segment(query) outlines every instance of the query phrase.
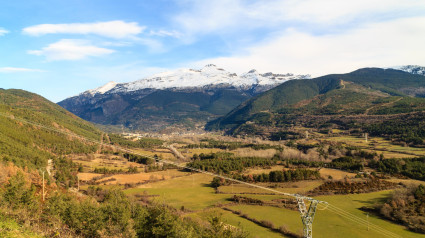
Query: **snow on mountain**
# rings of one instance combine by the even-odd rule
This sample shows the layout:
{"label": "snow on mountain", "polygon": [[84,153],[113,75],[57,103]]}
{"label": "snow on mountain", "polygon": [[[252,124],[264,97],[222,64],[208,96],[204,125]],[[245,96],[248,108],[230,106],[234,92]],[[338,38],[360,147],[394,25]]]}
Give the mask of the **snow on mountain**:
{"label": "snow on mountain", "polygon": [[392,68],[394,69],[401,70],[412,74],[416,74],[425,76],[425,67],[416,65],[407,65],[403,66],[399,66]]}
{"label": "snow on mountain", "polygon": [[189,69],[184,69],[156,74],[133,82],[118,84],[114,82],[110,82],[103,86],[96,89],[85,91],[93,95],[98,93],[103,94],[107,92],[109,93],[128,92],[145,89],[190,88],[194,88],[208,86],[232,86],[238,88],[249,88],[253,86],[272,86],[280,84],[288,80],[297,79],[310,78],[310,75],[277,74],[270,73],[260,74],[256,70],[252,70],[239,76],[235,73],[229,72],[212,64],[209,64],[199,70]]}
{"label": "snow on mountain", "polygon": [[112,89],[117,85],[117,83],[113,81],[111,81],[106,84],[102,86],[95,89],[90,90],[86,91],[93,95],[98,93],[103,94]]}

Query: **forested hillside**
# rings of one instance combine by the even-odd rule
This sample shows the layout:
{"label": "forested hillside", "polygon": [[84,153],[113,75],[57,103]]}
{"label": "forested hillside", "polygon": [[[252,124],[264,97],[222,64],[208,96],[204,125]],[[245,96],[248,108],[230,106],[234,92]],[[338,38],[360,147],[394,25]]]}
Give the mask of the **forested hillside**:
{"label": "forested hillside", "polygon": [[[59,131],[74,134],[95,140],[99,140],[101,132],[91,124],[79,118],[53,103],[38,95],[21,90],[5,90],[1,89],[0,92],[0,158],[4,161],[10,161],[22,167],[39,168],[45,166],[48,159],[58,155],[73,153],[85,153],[94,151],[96,146],[87,142],[72,136],[66,136]],[[26,120],[34,124],[26,123],[20,119]]]}

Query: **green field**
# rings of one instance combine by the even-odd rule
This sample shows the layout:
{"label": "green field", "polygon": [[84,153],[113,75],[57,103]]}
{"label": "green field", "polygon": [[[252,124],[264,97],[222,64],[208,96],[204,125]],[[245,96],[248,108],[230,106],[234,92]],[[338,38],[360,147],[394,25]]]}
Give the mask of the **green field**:
{"label": "green field", "polygon": [[142,193],[146,190],[149,194],[160,195],[157,199],[158,202],[163,202],[177,208],[183,206],[187,209],[194,210],[198,210],[207,208],[219,203],[227,203],[226,199],[230,195],[222,194],[215,194],[214,189],[208,186],[211,181],[211,176],[202,174],[193,174],[195,175],[180,177],[169,180],[161,181],[144,185],[138,188],[131,189],[124,191],[128,194],[133,194]]}
{"label": "green field", "polygon": [[[168,204],[178,209],[183,206],[190,212],[189,216],[205,218],[211,211],[218,210],[222,213],[226,223],[234,226],[241,227],[250,233],[252,237],[272,237],[281,235],[234,214],[216,207],[217,204],[227,204],[231,210],[240,211],[245,214],[260,221],[265,220],[271,221],[276,227],[284,226],[292,232],[302,234],[302,224],[299,212],[282,208],[267,206],[243,205],[232,205],[228,200],[234,194],[216,194],[213,188],[209,187],[208,185],[212,179],[210,176],[202,174],[193,174],[193,175],[181,177],[149,184],[137,188],[126,190],[126,194],[133,194],[142,193],[146,191],[150,194],[161,195],[155,198],[157,202]],[[329,208],[317,211],[313,227],[314,237],[380,237],[383,235],[372,228],[368,231],[366,226],[354,222],[333,212]],[[389,195],[391,191],[383,191],[364,194],[345,195],[323,196],[316,198],[327,202],[362,219],[366,220],[366,213],[358,209],[364,206],[370,206],[384,199]],[[382,219],[370,214],[369,219],[370,224],[374,224],[402,237],[425,237],[425,235],[423,235],[406,230],[404,227]],[[242,195],[268,201],[278,198],[282,198],[282,196],[272,195]],[[245,192],[250,189],[234,184],[233,193]],[[230,190],[232,186],[226,186],[225,189]],[[318,209],[324,209],[324,205],[320,205]],[[293,187],[288,190],[296,192]],[[314,183],[319,181],[312,181],[306,183]]]}
{"label": "green field", "polygon": [[[313,225],[313,231],[314,237],[381,237],[382,233],[371,228],[367,231],[367,226],[361,225],[337,214],[328,209],[317,211]],[[302,226],[301,219],[298,211],[294,211],[280,208],[264,206],[243,205],[231,206],[231,210],[239,211],[259,220],[268,220],[272,222],[278,227],[284,224],[291,232],[300,233]],[[366,220],[366,213],[358,209],[363,206],[369,206],[377,201],[386,197],[390,191],[382,191],[374,193],[336,196],[327,196],[318,198],[346,211],[362,219]],[[402,237],[425,237],[425,235],[418,234],[407,230],[402,226],[380,219],[370,214],[369,222],[398,235]],[[325,206],[319,205],[319,209],[324,209]]]}
{"label": "green field", "polygon": [[251,237],[265,238],[272,237],[282,237],[282,235],[276,232],[271,231],[267,228],[262,227],[246,219],[232,213],[233,212],[223,210],[220,208],[216,208],[207,210],[193,213],[186,215],[195,219],[197,218],[201,220],[206,220],[210,217],[216,215],[221,216],[223,222],[232,226],[238,227],[245,231],[249,233]]}

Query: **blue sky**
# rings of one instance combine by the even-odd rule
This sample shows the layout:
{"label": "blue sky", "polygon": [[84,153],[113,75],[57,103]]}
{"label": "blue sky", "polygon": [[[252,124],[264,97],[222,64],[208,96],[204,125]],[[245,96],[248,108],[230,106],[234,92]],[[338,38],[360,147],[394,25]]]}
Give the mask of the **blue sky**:
{"label": "blue sky", "polygon": [[362,0],[352,1],[330,0],[271,0],[265,1],[245,0],[224,0],[206,1],[186,0],[176,1],[154,0],[150,1],[122,0],[38,1],[26,0],[0,1],[0,88],[19,88],[37,93],[55,102],[89,89],[98,87],[110,81],[123,82],[133,81],[155,73],[181,68],[200,68],[207,63],[213,63],[229,71],[242,73],[254,68],[262,72],[311,74],[317,76],[332,73],[344,73],[363,67],[389,67],[408,64],[425,65],[425,0]]}

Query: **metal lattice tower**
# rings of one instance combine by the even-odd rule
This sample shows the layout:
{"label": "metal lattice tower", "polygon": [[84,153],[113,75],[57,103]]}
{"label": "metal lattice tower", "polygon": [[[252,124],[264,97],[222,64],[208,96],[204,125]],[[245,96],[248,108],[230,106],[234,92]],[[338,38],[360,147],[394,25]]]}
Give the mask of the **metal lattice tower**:
{"label": "metal lattice tower", "polygon": [[[296,196],[296,199],[298,203],[299,213],[300,211],[301,218],[303,225],[303,237],[308,238],[312,238],[312,226],[317,206],[320,203],[324,203],[326,202],[319,201],[308,197],[300,196]],[[310,201],[310,205],[308,209],[307,208],[305,203],[305,199],[306,200]]]}

